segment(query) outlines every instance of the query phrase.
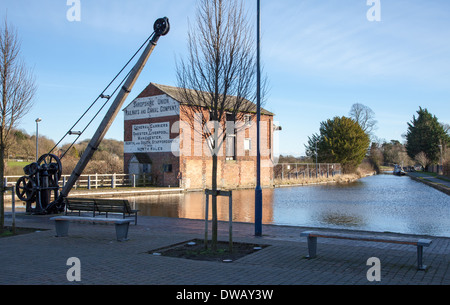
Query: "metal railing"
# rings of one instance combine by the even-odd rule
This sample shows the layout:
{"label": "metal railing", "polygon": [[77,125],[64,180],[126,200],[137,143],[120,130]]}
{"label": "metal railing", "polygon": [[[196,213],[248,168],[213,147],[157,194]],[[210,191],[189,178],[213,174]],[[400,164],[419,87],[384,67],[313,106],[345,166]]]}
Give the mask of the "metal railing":
{"label": "metal railing", "polygon": [[278,163],[274,168],[274,175],[275,179],[312,179],[320,177],[333,177],[336,175],[341,175],[342,171],[341,164],[337,163]]}
{"label": "metal railing", "polygon": [[[141,187],[152,186],[152,178],[151,174],[87,174],[85,175],[81,175],[77,181],[74,187],[75,189],[80,188],[92,189],[103,188],[130,187]],[[6,187],[14,187],[18,179],[23,176],[6,176],[4,182]],[[59,181],[60,187],[64,187],[66,182],[71,175],[63,175]]]}

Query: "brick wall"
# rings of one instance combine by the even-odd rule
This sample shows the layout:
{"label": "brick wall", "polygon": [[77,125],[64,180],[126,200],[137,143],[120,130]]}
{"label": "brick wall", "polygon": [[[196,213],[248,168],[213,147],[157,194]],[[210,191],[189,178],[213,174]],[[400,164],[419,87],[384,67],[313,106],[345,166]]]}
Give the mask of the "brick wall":
{"label": "brick wall", "polygon": [[[242,188],[250,188],[256,186],[256,115],[252,114],[252,119],[253,127],[240,130],[237,136],[236,156],[235,160],[226,160],[226,139],[223,143],[218,158],[217,182],[219,188],[225,189]],[[182,152],[181,161],[181,168],[183,175],[183,184],[185,188],[200,189],[211,187],[212,163],[212,158],[209,154],[208,147],[204,138],[192,130],[192,119],[185,117],[185,111],[181,111],[180,116],[182,120],[191,122],[190,124],[186,124],[186,128],[191,128],[191,130],[181,135],[182,141],[180,148]],[[262,165],[268,166],[261,169],[261,185],[270,187],[273,183],[273,171],[272,166],[273,149],[272,145],[273,137],[273,131],[271,131],[273,122],[273,116],[262,115],[260,120],[266,124],[261,131],[261,155]],[[251,150],[244,150],[244,139],[251,138]],[[205,111],[202,115],[208,118],[209,114]]]}
{"label": "brick wall", "polygon": [[[180,170],[180,159],[172,154],[172,152],[158,152],[156,153],[147,153],[148,159],[151,160],[151,169],[152,183],[158,186],[178,186],[179,182],[177,178],[178,173]],[[132,126],[136,125],[152,123],[169,122],[170,126],[170,130],[172,130],[172,126],[180,119],[176,116],[171,116],[169,117],[164,117],[149,119],[128,120],[124,122],[124,141],[132,141]],[[135,154],[124,154],[124,172],[129,174],[129,164],[134,155]],[[164,172],[164,164],[172,164],[172,172]],[[176,139],[180,134],[171,132],[170,139]]]}
{"label": "brick wall", "polygon": [[[221,159],[223,160],[218,160],[217,180],[218,188],[224,189],[247,188],[252,188],[256,186],[256,160],[246,161],[229,161]],[[198,159],[184,158],[181,166],[183,174],[183,187],[190,189],[198,189],[211,188],[212,178],[212,159],[202,158],[204,159]],[[261,186],[271,186],[273,183],[272,168],[261,168]]]}
{"label": "brick wall", "polygon": [[[179,132],[170,134],[170,139],[180,138],[180,144],[181,156],[176,156],[171,152],[146,153],[152,165],[151,169],[152,179],[155,185],[166,186],[178,186],[177,174],[181,172],[183,187],[190,189],[202,189],[211,186],[212,164],[212,158],[208,152],[206,141],[198,132],[193,131],[192,117],[187,115],[186,111],[180,111],[180,115],[144,119],[126,120],[124,124],[124,141],[132,141],[132,126],[143,124],[169,122],[171,131],[174,124],[181,122],[181,136]],[[239,131],[236,137],[236,160],[226,160],[226,141],[222,145],[218,160],[218,188],[229,189],[240,187],[254,187],[256,183],[256,114],[251,114],[252,125]],[[261,121],[264,122],[261,132],[261,158],[263,166],[270,164],[273,157],[273,116],[267,115],[261,115]],[[261,184],[266,187],[273,184],[273,168],[268,166],[261,169]],[[163,91],[150,84],[137,98],[162,95]],[[130,153],[124,156],[124,169],[127,174],[130,161],[134,155]],[[251,150],[244,150],[244,139],[251,139]],[[172,172],[164,172],[164,164],[172,164]],[[202,114],[205,118],[209,118],[209,113],[205,110]]]}

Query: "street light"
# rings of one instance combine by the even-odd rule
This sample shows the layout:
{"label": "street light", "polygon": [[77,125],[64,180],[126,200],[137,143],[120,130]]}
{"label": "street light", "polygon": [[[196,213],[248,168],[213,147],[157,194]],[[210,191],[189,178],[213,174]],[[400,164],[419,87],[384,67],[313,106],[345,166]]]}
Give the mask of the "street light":
{"label": "street light", "polygon": [[438,174],[442,175],[443,173],[443,157],[442,150],[443,146],[442,145],[438,145],[438,146],[440,150],[440,164],[438,170]]}
{"label": "street light", "polygon": [[262,195],[261,180],[261,166],[260,143],[260,112],[261,91],[261,87],[260,50],[260,27],[261,23],[260,12],[260,0],[257,0],[257,166],[256,170],[257,174],[255,193],[255,236],[262,236]]}
{"label": "street light", "polygon": [[35,120],[36,124],[36,163],[38,160],[38,140],[39,136],[38,127],[38,123],[42,121],[42,119],[40,118],[38,118]]}
{"label": "street light", "polygon": [[317,145],[318,141],[316,141],[315,144],[315,149],[316,165],[316,180],[318,177],[318,152]]}

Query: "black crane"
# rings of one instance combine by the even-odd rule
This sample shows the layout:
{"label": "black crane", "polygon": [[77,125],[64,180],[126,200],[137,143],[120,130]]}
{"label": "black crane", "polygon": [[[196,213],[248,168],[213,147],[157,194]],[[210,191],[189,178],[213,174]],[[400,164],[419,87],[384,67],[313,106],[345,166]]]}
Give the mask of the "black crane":
{"label": "black crane", "polygon": [[[143,47],[147,45],[141,56],[132,69],[114,92],[119,91],[114,101],[107,112],[63,189],[59,192],[59,180],[62,174],[62,167],[60,158],[50,152],[40,157],[37,162],[31,163],[24,168],[25,176],[21,177],[16,184],[16,193],[21,201],[25,201],[27,212],[38,214],[51,214],[63,212],[65,207],[65,203],[64,198],[67,197],[76,182],[97,149],[120,110],[154,49],[160,37],[166,35],[170,29],[169,19],[166,17],[157,19],[154,25],[154,32],[134,55],[132,60]],[[65,135],[78,135],[77,140],[86,128],[82,131],[73,131],[73,126]],[[105,95],[106,88],[93,103],[100,99],[106,99],[108,102],[112,95]],[[131,59],[107,87],[107,89],[131,61]],[[50,203],[52,190],[54,193],[54,201]],[[84,116],[93,105],[82,115]],[[52,152],[62,140],[52,149]],[[106,105],[106,101],[101,109]]]}

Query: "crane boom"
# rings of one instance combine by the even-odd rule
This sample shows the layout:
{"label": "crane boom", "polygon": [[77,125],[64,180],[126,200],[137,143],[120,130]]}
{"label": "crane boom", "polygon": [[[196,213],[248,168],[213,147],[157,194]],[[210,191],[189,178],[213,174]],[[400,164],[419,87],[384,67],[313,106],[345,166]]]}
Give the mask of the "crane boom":
{"label": "crane boom", "polygon": [[133,87],[156,45],[160,37],[166,35],[170,29],[169,21],[167,17],[164,17],[157,20],[154,25],[155,32],[153,37],[150,41],[139,59],[131,71],[123,86],[106,114],[79,161],[57,199],[46,207],[46,212],[49,213],[53,212],[55,208],[61,212],[64,208],[64,198],[68,196],[69,193],[96,151],[107,132],[120,110]]}

